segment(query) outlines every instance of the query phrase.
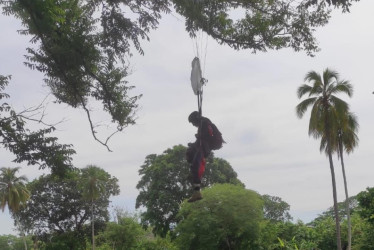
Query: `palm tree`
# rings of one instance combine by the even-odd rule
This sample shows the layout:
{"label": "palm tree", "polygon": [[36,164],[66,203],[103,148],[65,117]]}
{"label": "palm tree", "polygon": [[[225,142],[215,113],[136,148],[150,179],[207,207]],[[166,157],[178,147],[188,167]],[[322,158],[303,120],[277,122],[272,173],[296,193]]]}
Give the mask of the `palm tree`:
{"label": "palm tree", "polygon": [[92,248],[93,250],[95,249],[94,228],[94,201],[99,198],[105,190],[105,188],[106,172],[102,170],[102,169],[98,167],[93,165],[90,165],[83,169],[82,168],[83,187],[84,197],[88,199],[91,203],[91,214]]}
{"label": "palm tree", "polygon": [[351,250],[351,222],[350,218],[349,197],[348,193],[347,180],[345,170],[343,155],[344,149],[347,154],[351,153],[358,144],[359,139],[356,133],[359,127],[356,116],[350,112],[346,112],[338,119],[336,135],[336,140],[337,140],[334,144],[334,148],[338,154],[338,158],[340,158],[341,162],[345,193],[345,208],[347,217],[348,231],[348,243],[347,250]]}
{"label": "palm tree", "polygon": [[6,206],[8,206],[9,211],[14,214],[19,210],[20,206],[24,205],[29,198],[30,194],[26,187],[27,178],[24,176],[17,177],[16,174],[19,171],[20,167],[12,168],[8,168],[4,167],[0,169],[0,206],[3,212]]}
{"label": "palm tree", "polygon": [[350,216],[349,199],[345,169],[343,157],[343,148],[347,153],[347,154],[351,153],[358,144],[358,137],[356,133],[358,129],[358,125],[357,120],[355,115],[351,113],[348,113],[345,122],[341,122],[338,132],[338,154],[340,157],[341,163],[344,182],[346,200],[345,201],[346,205],[346,209],[348,228],[348,246],[347,250],[351,250],[351,223]]}
{"label": "palm tree", "polygon": [[[3,213],[6,206],[7,206],[10,212],[14,216],[17,226],[19,226],[17,214],[16,214],[20,207],[26,204],[26,202],[30,197],[30,193],[26,187],[27,178],[24,176],[17,177],[16,174],[19,171],[20,167],[10,168],[2,167],[0,170],[0,206]],[[21,234],[23,238],[25,249],[27,249],[27,245],[24,236],[23,230],[21,230]]]}
{"label": "palm tree", "polygon": [[[340,221],[338,211],[335,175],[332,157],[332,154],[334,150],[334,144],[336,141],[336,133],[338,125],[338,117],[347,112],[348,108],[348,104],[342,100],[336,97],[336,94],[345,93],[350,97],[352,94],[352,86],[346,81],[340,81],[338,78],[338,73],[327,68],[323,73],[322,77],[314,71],[311,71],[305,76],[304,81],[312,82],[312,86],[304,84],[298,88],[297,95],[299,99],[308,93],[308,98],[299,103],[296,108],[297,117],[302,118],[309,107],[312,107],[309,125],[309,135],[317,139],[322,137],[320,150],[326,149],[329,160],[332,182],[335,219],[336,228],[337,246],[338,250],[342,249],[341,244]],[[325,143],[326,147],[322,147],[322,143]]]}

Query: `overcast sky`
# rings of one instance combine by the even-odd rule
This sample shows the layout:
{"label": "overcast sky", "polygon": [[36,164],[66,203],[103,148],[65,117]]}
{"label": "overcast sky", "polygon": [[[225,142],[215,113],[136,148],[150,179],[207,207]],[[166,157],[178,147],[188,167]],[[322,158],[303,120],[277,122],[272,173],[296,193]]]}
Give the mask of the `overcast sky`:
{"label": "overcast sky", "polygon": [[[341,79],[349,80],[354,86],[353,98],[341,97],[350,103],[352,111],[357,115],[360,126],[359,134],[360,144],[353,154],[345,157],[349,194],[354,195],[374,185],[373,151],[374,147],[373,133],[374,121],[374,84],[371,76],[373,69],[374,45],[374,1],[362,0],[352,6],[351,13],[343,14],[339,11],[334,12],[329,24],[315,32],[321,49],[314,58],[308,57],[305,52],[294,52],[288,49],[253,54],[249,51],[236,51],[226,46],[219,45],[213,40],[203,38],[202,61],[204,75],[208,82],[204,90],[203,115],[209,117],[220,129],[227,143],[215,155],[228,161],[246,187],[259,193],[280,197],[291,206],[291,214],[294,218],[309,222],[333,204],[331,178],[328,160],[319,150],[319,142],[308,136],[309,113],[301,120],[296,117],[295,106],[301,101],[296,98],[296,88],[302,84],[306,72],[313,70],[321,73],[327,67],[340,73]],[[74,165],[81,168],[91,164],[99,166],[119,179],[121,194],[113,199],[112,205],[134,211],[137,194],[136,184],[139,180],[138,171],[148,154],[160,154],[165,150],[179,144],[185,145],[194,139],[195,129],[187,120],[189,113],[197,108],[197,102],[190,85],[191,62],[196,54],[194,42],[185,31],[183,18],[176,15],[167,15],[161,21],[158,29],[150,34],[150,42],[143,42],[144,56],[134,55],[130,60],[133,73],[127,80],[137,88],[132,91],[132,95],[143,94],[139,106],[137,125],[126,128],[123,133],[117,135],[110,141],[111,153],[94,141],[90,133],[88,121],[83,111],[52,103],[52,98],[47,110],[47,121],[54,122],[64,119],[56,134],[63,143],[73,144],[77,153],[74,157]],[[28,45],[29,38],[17,34],[16,30],[21,28],[19,21],[10,17],[0,16],[0,25],[3,36],[0,41],[0,74],[13,76],[9,87],[4,91],[11,95],[9,102],[18,110],[39,104],[50,91],[43,86],[42,75],[23,66],[25,50]],[[334,156],[339,201],[344,201],[344,190],[340,164]],[[1,220],[0,234],[12,233],[12,221],[7,211],[0,214]],[[25,166],[20,171],[31,180],[43,173],[37,167]],[[0,150],[0,165],[9,167],[24,166],[12,163],[12,155]],[[109,120],[96,105],[96,120]]]}

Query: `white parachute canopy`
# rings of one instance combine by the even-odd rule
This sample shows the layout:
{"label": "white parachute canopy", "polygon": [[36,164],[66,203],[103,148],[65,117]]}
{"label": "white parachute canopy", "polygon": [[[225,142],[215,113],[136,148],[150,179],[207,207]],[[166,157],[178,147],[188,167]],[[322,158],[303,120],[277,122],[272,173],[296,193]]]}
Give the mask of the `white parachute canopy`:
{"label": "white parachute canopy", "polygon": [[200,61],[198,57],[195,57],[192,62],[191,81],[191,85],[195,95],[201,94],[202,92],[203,81],[202,78],[202,73],[200,65]]}

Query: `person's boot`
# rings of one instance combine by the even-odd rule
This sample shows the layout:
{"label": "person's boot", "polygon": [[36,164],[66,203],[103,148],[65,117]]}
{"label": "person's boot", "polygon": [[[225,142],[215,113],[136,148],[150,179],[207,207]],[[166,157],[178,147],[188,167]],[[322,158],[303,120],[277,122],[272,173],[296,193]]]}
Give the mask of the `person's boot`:
{"label": "person's boot", "polygon": [[194,202],[202,199],[203,198],[201,193],[200,190],[194,190],[194,191],[191,197],[188,201],[189,202]]}

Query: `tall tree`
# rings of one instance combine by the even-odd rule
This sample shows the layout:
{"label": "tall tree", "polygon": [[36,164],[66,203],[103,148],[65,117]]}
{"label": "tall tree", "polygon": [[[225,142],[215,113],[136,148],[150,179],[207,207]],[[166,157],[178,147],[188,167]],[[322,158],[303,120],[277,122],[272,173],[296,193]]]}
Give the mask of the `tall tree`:
{"label": "tall tree", "polygon": [[[291,48],[296,51],[305,50],[310,56],[319,50],[313,33],[317,27],[327,25],[330,10],[323,1],[309,4],[303,1],[299,3],[291,0],[227,1],[216,0],[206,1],[175,0],[143,1],[134,0],[124,1],[94,0],[95,1],[73,0],[60,1],[56,0],[36,0],[32,1],[22,0],[0,0],[4,15],[13,16],[21,20],[24,27],[19,33],[32,36],[33,47],[27,48],[26,65],[45,74],[45,82],[58,102],[67,104],[72,107],[85,109],[93,137],[108,148],[108,140],[111,135],[104,139],[98,136],[89,103],[95,100],[101,102],[104,110],[109,113],[116,128],[115,133],[134,123],[140,96],[130,96],[131,87],[126,80],[129,72],[128,61],[124,60],[132,55],[131,47],[143,55],[141,43],[144,39],[149,40],[148,32],[158,27],[161,16],[174,10],[185,18],[187,31],[193,37],[201,30],[221,44],[226,44],[235,49],[247,49],[253,52],[272,49]],[[230,12],[235,9],[243,10],[243,17],[232,16]]]}
{"label": "tall tree", "polygon": [[[342,172],[344,184],[345,196],[345,213],[347,217],[348,235],[348,244],[347,249],[350,250],[352,244],[351,221],[351,211],[349,201],[348,187],[343,155],[345,150],[348,154],[351,153],[358,144],[359,139],[356,133],[358,129],[358,124],[356,116],[351,112],[347,112],[340,113],[337,118],[336,133],[335,137],[336,141],[330,142],[332,143],[333,151],[336,151],[340,160],[342,168]],[[326,137],[322,136],[321,147],[324,147],[325,152],[328,153]]]}
{"label": "tall tree", "polygon": [[25,249],[27,249],[27,245],[25,237],[23,228],[16,213],[19,211],[20,207],[25,205],[27,200],[30,198],[30,192],[26,187],[27,179],[25,176],[21,176],[17,177],[16,173],[19,171],[20,167],[12,168],[6,168],[4,167],[0,169],[0,206],[4,212],[5,207],[8,206],[9,211],[15,219],[15,224],[20,230],[24,243]]}
{"label": "tall tree", "polygon": [[82,171],[83,196],[90,201],[91,205],[91,217],[92,245],[92,249],[95,250],[95,246],[94,221],[95,223],[94,214],[94,203],[100,196],[104,194],[106,186],[106,180],[110,179],[110,175],[102,169],[94,165],[90,165],[83,169]]}
{"label": "tall tree", "polygon": [[356,133],[358,129],[358,124],[356,116],[353,113],[349,112],[340,117],[338,121],[337,141],[337,149],[338,155],[341,161],[342,171],[344,183],[345,195],[346,198],[345,201],[346,212],[348,228],[348,245],[347,250],[351,249],[352,242],[351,217],[351,213],[349,205],[349,200],[348,187],[343,156],[344,150],[347,154],[351,153],[358,144],[359,139]]}
{"label": "tall tree", "polygon": [[[139,171],[141,178],[137,185],[137,189],[139,190],[139,194],[136,200],[136,208],[143,207],[147,209],[142,214],[142,223],[145,225],[150,225],[154,228],[154,233],[164,237],[177,222],[176,216],[179,210],[180,203],[184,200],[189,197],[191,189],[190,167],[185,159],[186,147],[179,145],[167,150],[162,154],[158,155],[153,154],[147,156],[144,163],[141,167]],[[229,183],[244,186],[237,178],[237,175],[228,162],[212,155],[207,159],[206,170],[202,182],[202,187],[208,187],[215,183]]]}
{"label": "tall tree", "polygon": [[309,135],[315,138],[321,138],[321,143],[320,150],[323,151],[326,147],[326,152],[328,156],[330,167],[332,182],[334,207],[336,228],[337,246],[338,250],[342,249],[341,244],[340,221],[338,212],[336,184],[332,155],[334,148],[334,143],[336,139],[338,128],[338,121],[339,117],[348,111],[348,104],[344,101],[335,96],[336,94],[345,93],[350,97],[352,94],[352,86],[346,81],[340,81],[338,77],[338,73],[327,68],[324,71],[322,76],[315,71],[311,71],[306,75],[304,80],[313,83],[310,85],[304,84],[298,88],[297,93],[298,98],[301,98],[308,93],[308,97],[296,106],[297,117],[302,118],[309,107],[312,107],[309,125]]}

